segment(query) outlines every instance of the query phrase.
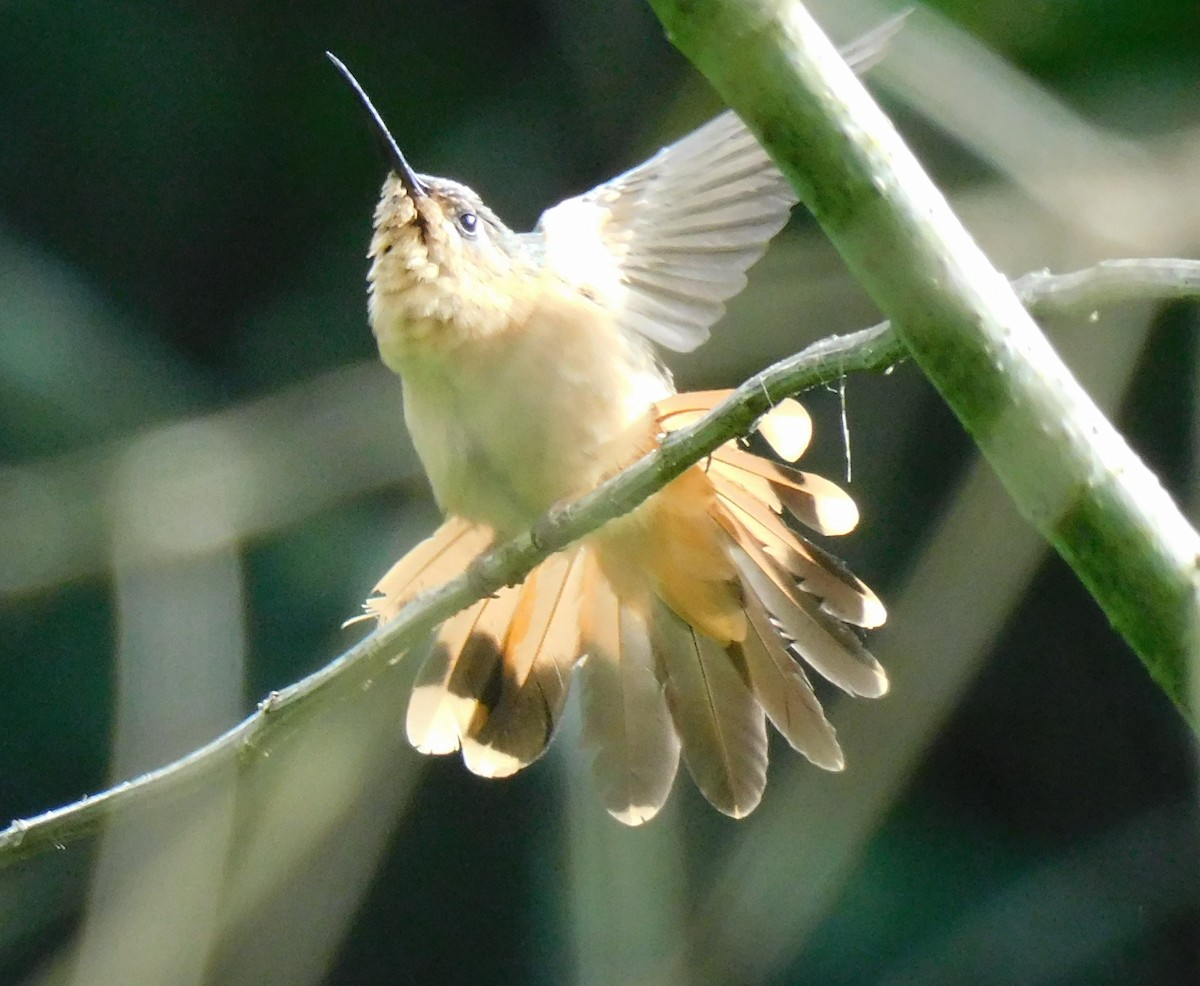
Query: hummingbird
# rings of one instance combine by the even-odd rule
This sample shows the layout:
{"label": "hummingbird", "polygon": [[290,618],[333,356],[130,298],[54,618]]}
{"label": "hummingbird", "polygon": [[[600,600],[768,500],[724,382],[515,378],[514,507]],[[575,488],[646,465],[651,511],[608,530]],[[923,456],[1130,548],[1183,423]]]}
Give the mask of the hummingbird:
{"label": "hummingbird", "polygon": [[[678,393],[656,347],[685,353],[701,344],[797,201],[791,187],[746,125],[730,110],[617,177],[545,211],[533,232],[514,233],[467,185],[414,171],[361,86],[336,56],[328,55],[373,121],[389,165],[375,213],[368,257],[368,317],[382,362],[401,377],[405,422],[446,521],[383,575],[365,604],[366,616],[386,622],[416,595],[461,574],[483,550],[528,528],[552,507],[575,499],[658,446],[665,434],[698,420],[730,391]],[[706,800],[726,815],[744,817],[758,805],[766,785],[768,719],[796,751],[824,770],[842,770],[844,757],[805,668],[848,693],[875,698],[887,692],[887,676],[851,627],[876,628],[886,617],[879,598],[830,554],[784,521],[787,514],[821,535],[842,535],[857,526],[855,501],[831,481],[792,466],[810,443],[812,422],[802,405],[790,398],[774,406],[757,429],[782,462],[757,455],[735,442],[727,443],[625,515],[541,563],[522,583],[504,588],[442,623],[425,649],[406,712],[407,739],[423,754],[460,753],[472,773],[508,777],[540,757],[555,731],[574,679],[581,693],[582,742],[591,752],[594,784],[606,809],[623,824],[638,825],[654,817],[669,797],[681,757]],[[877,61],[899,20],[884,23],[842,52],[858,72]]]}

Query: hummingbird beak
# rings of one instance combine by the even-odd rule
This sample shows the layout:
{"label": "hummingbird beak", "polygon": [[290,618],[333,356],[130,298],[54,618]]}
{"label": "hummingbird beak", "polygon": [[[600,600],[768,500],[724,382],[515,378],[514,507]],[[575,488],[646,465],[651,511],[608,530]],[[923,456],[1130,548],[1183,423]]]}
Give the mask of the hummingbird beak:
{"label": "hummingbird beak", "polygon": [[387,162],[392,170],[399,178],[405,189],[414,200],[428,194],[428,190],[406,160],[382,118],[361,86],[343,62],[327,50],[326,56],[349,85],[370,117],[381,140]]}

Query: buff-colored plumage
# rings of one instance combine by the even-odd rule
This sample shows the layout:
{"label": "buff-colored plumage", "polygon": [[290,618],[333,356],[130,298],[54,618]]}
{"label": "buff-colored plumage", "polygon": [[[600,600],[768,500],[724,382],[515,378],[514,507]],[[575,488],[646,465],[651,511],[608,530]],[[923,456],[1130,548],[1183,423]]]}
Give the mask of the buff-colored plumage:
{"label": "buff-colored plumage", "polygon": [[[728,112],[634,169],[546,212],[533,234],[513,234],[465,185],[413,173],[394,144],[371,243],[370,316],[382,358],[403,379],[406,421],[447,521],[379,580],[366,611],[385,621],[417,594],[461,572],[495,540],[518,533],[556,504],[581,495],[717,405],[727,392],[677,394],[651,343],[683,351],[699,345],[795,203],[789,186],[740,119]],[[805,665],[852,695],[881,696],[888,679],[848,624],[873,628],[885,619],[879,599],[837,561],[787,524],[785,514],[820,534],[843,535],[858,523],[856,505],[835,483],[727,444],[623,517],[542,563],[527,579],[445,621],[425,651],[405,720],[409,740],[424,753],[461,751],[468,769],[487,777],[505,776],[527,766],[547,748],[572,688],[581,691],[583,742],[592,753],[596,788],[607,810],[627,825],[650,820],[666,801],[681,757],[701,791],[716,808],[738,818],[755,809],[767,777],[767,720],[817,766],[839,771],[843,755],[805,672]],[[800,458],[812,438],[811,422],[800,403],[783,401],[758,424],[761,436],[787,464]],[[889,24],[855,47],[859,67],[875,58],[897,24]]]}
{"label": "buff-colored plumage", "polygon": [[[783,522],[776,490],[814,484],[811,477],[728,446],[663,490],[640,509],[545,562],[521,586],[509,588],[448,620],[438,632],[415,684],[407,719],[408,738],[424,753],[462,751],[467,767],[482,776],[507,776],[538,758],[553,734],[573,677],[582,694],[584,743],[592,752],[596,787],[608,811],[628,825],[651,819],[666,800],[681,755],[706,798],[722,811],[739,818],[757,806],[767,779],[764,714],[796,750],[824,769],[841,770],[844,761],[836,737],[813,692],[802,663],[851,694],[878,696],[886,690],[886,676],[845,623],[878,626],[885,614],[876,596],[837,562]],[[492,529],[453,517],[383,576],[367,606],[372,615],[388,619],[419,592],[462,572],[493,537]],[[673,395],[658,427],[664,430],[716,405],[724,393]],[[780,409],[778,441],[785,447],[807,426],[790,403]],[[834,498],[833,513],[843,517],[845,493],[822,479],[809,514],[819,518],[822,494]],[[724,469],[754,491],[719,473]]]}

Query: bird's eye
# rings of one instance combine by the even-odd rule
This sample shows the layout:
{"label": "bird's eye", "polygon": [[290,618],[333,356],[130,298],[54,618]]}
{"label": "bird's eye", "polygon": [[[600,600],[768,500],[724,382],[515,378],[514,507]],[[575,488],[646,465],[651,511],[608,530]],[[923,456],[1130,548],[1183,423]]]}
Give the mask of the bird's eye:
{"label": "bird's eye", "polygon": [[477,233],[479,224],[477,214],[467,211],[460,213],[457,217],[457,224],[462,233],[468,237],[474,237]]}

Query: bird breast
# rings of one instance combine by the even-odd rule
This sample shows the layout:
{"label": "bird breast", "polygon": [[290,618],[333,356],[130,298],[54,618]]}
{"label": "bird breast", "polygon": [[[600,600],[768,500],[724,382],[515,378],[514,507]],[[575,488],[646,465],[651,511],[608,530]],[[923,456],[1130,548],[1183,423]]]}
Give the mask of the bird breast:
{"label": "bird breast", "polygon": [[650,405],[673,392],[669,377],[656,363],[645,341],[622,332],[610,312],[548,276],[528,317],[497,334],[446,350],[442,347],[410,348],[399,370],[403,380],[406,422],[442,510],[493,527],[504,537],[525,529],[551,506],[586,492],[654,446],[656,429]]}

